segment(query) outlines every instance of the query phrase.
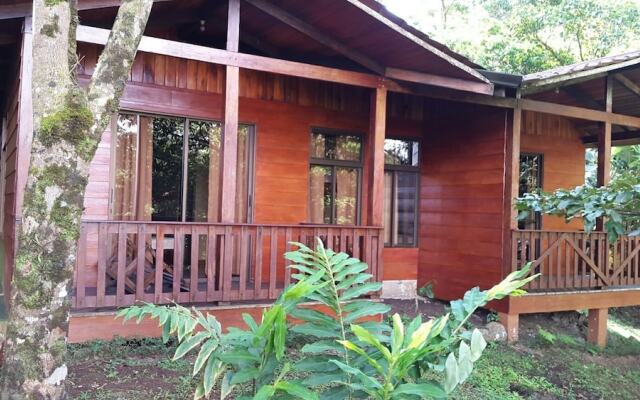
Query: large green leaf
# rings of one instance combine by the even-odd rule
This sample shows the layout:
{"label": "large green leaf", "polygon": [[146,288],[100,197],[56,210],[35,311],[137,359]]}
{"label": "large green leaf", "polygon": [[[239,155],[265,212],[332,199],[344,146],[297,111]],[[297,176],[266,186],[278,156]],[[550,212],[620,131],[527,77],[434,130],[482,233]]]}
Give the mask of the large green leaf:
{"label": "large green leaf", "polygon": [[442,398],[447,397],[447,394],[443,388],[436,382],[428,382],[426,383],[407,383],[397,386],[393,392],[392,397],[394,399],[400,399],[407,395],[419,396],[421,398]]}

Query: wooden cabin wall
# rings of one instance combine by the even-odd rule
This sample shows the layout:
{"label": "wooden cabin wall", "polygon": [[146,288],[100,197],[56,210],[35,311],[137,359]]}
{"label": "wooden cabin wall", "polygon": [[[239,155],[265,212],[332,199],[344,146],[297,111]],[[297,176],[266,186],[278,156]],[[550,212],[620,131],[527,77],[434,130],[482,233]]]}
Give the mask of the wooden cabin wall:
{"label": "wooden cabin wall", "polygon": [[9,84],[7,94],[7,100],[1,117],[6,119],[5,129],[2,133],[4,146],[2,153],[1,161],[4,165],[4,179],[2,211],[3,215],[2,228],[2,236],[4,256],[4,294],[9,295],[14,259],[16,240],[16,208],[17,178],[19,131],[20,99],[20,91],[21,85],[20,74],[22,62],[20,52],[16,50],[16,56],[13,70],[8,79]]}
{"label": "wooden cabin wall", "polygon": [[[533,112],[523,112],[521,138],[521,153],[543,153],[543,190],[552,191],[561,188],[568,189],[585,183],[585,148],[581,138],[582,134],[571,120],[564,117]],[[549,230],[582,230],[582,222],[575,220],[568,224],[561,217],[547,216],[542,216],[542,229]]]}
{"label": "wooden cabin wall", "polygon": [[423,149],[423,161],[421,172],[420,233],[418,281],[419,287],[431,281],[436,298],[449,300],[460,297],[465,291],[475,286],[486,288],[498,282],[502,276],[503,232],[504,223],[505,151],[505,140],[507,133],[507,110],[477,105],[434,102],[429,106]]}
{"label": "wooden cabin wall", "polygon": [[[256,131],[254,223],[300,223],[309,222],[308,200],[310,131],[312,127],[333,128],[362,134],[366,142],[369,122],[370,90],[366,89],[245,70],[240,72],[239,122],[255,125]],[[121,108],[134,111],[222,120],[222,91],[224,84],[224,68],[216,65],[139,52],[133,67],[131,76],[121,102]],[[111,137],[106,131],[92,164],[85,202],[85,219],[108,220]],[[403,95],[389,94],[387,137],[420,137],[424,128],[424,99]],[[384,249],[385,279],[417,279],[417,249]],[[93,72],[100,50],[99,46],[80,44],[78,49],[81,57],[80,78],[84,83]],[[87,264],[94,274],[97,261],[97,238],[89,238]],[[363,169],[361,209],[364,226],[367,213],[367,165]]]}

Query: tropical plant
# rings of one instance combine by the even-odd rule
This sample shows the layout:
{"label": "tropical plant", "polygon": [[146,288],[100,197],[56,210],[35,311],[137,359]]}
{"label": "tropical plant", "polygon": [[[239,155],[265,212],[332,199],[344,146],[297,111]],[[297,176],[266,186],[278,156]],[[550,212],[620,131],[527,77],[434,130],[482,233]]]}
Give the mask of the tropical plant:
{"label": "tropical plant", "polygon": [[242,314],[248,329],[228,328],[228,333],[224,334],[218,321],[211,315],[206,316],[194,308],[190,310],[179,305],[161,306],[150,304],[130,307],[119,312],[117,316],[127,320],[134,318],[139,322],[146,317],[158,320],[163,329],[163,341],[167,341],[171,335],[176,335],[179,343],[173,358],[177,360],[194,350],[199,349],[192,373],[194,377],[200,375],[202,380],[194,395],[195,400],[209,395],[215,385],[219,385],[222,400],[238,385],[249,385],[255,398],[268,398],[279,391],[295,397],[314,399],[318,396],[295,381],[285,382],[282,378],[289,368],[284,362],[285,347],[287,330],[287,315],[311,293],[319,289],[323,285],[318,283],[324,273],[323,270],[285,289],[274,305],[264,311],[259,325],[249,314]]}
{"label": "tropical plant", "polygon": [[[342,348],[338,341],[346,341],[352,337],[349,325],[363,318],[374,319],[389,311],[390,306],[361,297],[380,291],[383,285],[379,282],[370,282],[373,276],[365,272],[368,268],[367,264],[344,253],[337,253],[330,249],[326,249],[318,238],[316,251],[300,243],[293,243],[299,249],[285,254],[285,258],[295,263],[291,267],[299,272],[291,277],[304,281],[322,271],[321,281],[323,285],[316,291],[308,295],[308,299],[319,303],[329,308],[329,313],[307,308],[298,308],[292,311],[292,316],[304,322],[292,327],[292,331],[315,338],[315,341],[304,346],[302,352],[311,355],[296,365],[297,370],[312,373],[303,383],[325,392],[325,397],[344,398],[352,395],[352,387],[348,385],[337,387],[327,387],[327,383],[343,381],[344,375],[335,364],[330,361],[340,361],[341,365],[351,367],[354,362],[347,349]],[[372,330],[382,328],[378,322],[362,323]]]}
{"label": "tropical plant", "polygon": [[[501,299],[510,294],[520,294],[519,288],[538,276],[526,277],[530,269],[530,263],[522,270],[514,272],[497,285],[483,292],[477,288],[468,291],[462,299],[451,302],[451,313],[424,323],[419,315],[406,326],[398,314],[393,315],[391,337],[367,329],[360,325],[352,324],[350,329],[358,341],[340,340],[343,347],[366,362],[349,365],[335,359],[330,361],[348,375],[353,377],[353,381],[343,381],[344,386],[350,386],[356,394],[364,392],[367,397],[379,400],[417,398],[441,398],[447,396],[469,377],[473,369],[473,363],[479,359],[487,344],[477,329],[471,331],[464,329],[468,319],[476,310],[491,301]],[[442,384],[426,378],[429,370],[436,371],[444,371],[445,376]],[[454,350],[457,346],[457,358]]]}
{"label": "tropical plant", "polygon": [[[298,250],[285,254],[299,273],[291,275],[298,282],[286,288],[275,304],[264,311],[259,325],[248,313],[243,315],[247,329],[229,328],[226,334],[216,319],[195,309],[190,310],[179,305],[165,306],[145,304],[128,308],[118,313],[125,321],[134,318],[139,322],[146,317],[157,319],[162,328],[165,342],[174,334],[179,343],[174,356],[175,361],[192,352],[197,354],[192,375],[201,377],[201,381],[194,395],[196,399],[210,395],[214,387],[218,387],[222,400],[233,391],[258,399],[280,398],[325,399],[365,398],[384,399],[444,398],[467,379],[486,345],[478,330],[467,330],[467,321],[474,311],[488,302],[518,292],[520,287],[537,276],[528,277],[529,267],[511,274],[502,282],[488,290],[472,289],[462,299],[451,302],[451,313],[424,323],[419,315],[406,325],[397,313],[388,323],[379,322],[390,307],[373,300],[360,298],[381,290],[381,285],[370,281],[372,276],[365,272],[367,265],[349,255],[326,249],[319,240],[315,251],[298,243]],[[292,365],[286,358],[288,315],[303,321],[289,329],[311,340],[301,350],[309,356]],[[326,314],[301,303],[312,299],[327,308]],[[442,383],[432,381],[433,371],[445,374]]]}

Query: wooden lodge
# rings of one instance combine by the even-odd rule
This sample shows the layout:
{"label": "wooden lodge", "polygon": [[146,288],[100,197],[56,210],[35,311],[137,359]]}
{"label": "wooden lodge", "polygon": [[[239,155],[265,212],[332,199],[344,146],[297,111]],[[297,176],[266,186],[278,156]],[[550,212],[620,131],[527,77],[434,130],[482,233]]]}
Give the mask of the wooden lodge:
{"label": "wooden lodge", "polygon": [[[603,232],[584,233],[581,223],[537,216],[518,224],[512,202],[522,191],[573,187],[585,183],[585,147],[598,147],[599,185],[609,181],[611,146],[640,142],[640,53],[631,53],[521,77],[487,71],[413,28],[373,0],[163,0],[155,4],[118,112],[103,137],[92,164],[79,243],[72,298],[71,341],[158,333],[153,324],[131,325],[112,320],[116,309],[139,301],[190,304],[212,311],[226,324],[238,323],[240,311],[255,313],[275,298],[292,279],[282,256],[293,240],[310,244],[318,236],[328,246],[366,260],[376,279],[384,282],[383,297],[413,296],[417,288],[431,282],[437,299],[455,299],[475,285],[486,289],[529,260],[541,277],[529,284],[529,294],[494,304],[513,339],[517,339],[518,314],[589,309],[590,340],[604,344],[607,308],[640,304],[640,237],[624,237],[611,244]],[[4,253],[4,294],[9,292],[32,134],[30,77],[32,58],[31,5],[26,0],[7,0],[0,5],[0,108],[2,119],[0,167],[0,223]],[[80,24],[77,32],[80,82],[88,82],[109,32],[119,0],[79,0]]]}

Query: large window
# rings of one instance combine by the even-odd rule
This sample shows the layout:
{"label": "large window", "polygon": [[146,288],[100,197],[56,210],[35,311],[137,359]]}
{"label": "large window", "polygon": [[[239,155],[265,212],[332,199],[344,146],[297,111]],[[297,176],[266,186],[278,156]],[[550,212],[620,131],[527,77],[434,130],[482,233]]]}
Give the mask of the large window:
{"label": "large window", "polygon": [[[542,188],[543,172],[543,165],[544,161],[543,154],[535,153],[521,153],[520,158],[519,195],[520,197],[526,193],[531,193]],[[518,228],[523,229],[540,230],[542,227],[542,220],[540,212],[530,213],[525,220],[518,220]]]}
{"label": "large window", "polygon": [[360,135],[342,133],[323,129],[314,129],[311,134],[310,193],[310,222],[320,224],[332,224],[355,225],[359,222],[359,204],[362,161],[362,144]]}
{"label": "large window", "polygon": [[[114,220],[138,220],[204,222],[217,222],[219,216],[220,194],[220,174],[222,131],[220,122],[180,118],[123,113],[118,116],[114,139],[115,159],[111,213]],[[252,149],[252,127],[240,124],[238,135],[238,161],[236,215],[237,222],[248,222],[251,193]]]}
{"label": "large window", "polygon": [[419,145],[417,141],[393,139],[386,139],[384,144],[385,160],[385,188],[384,211],[384,228],[385,242],[386,246],[409,247],[417,246],[417,232],[419,172]]}

